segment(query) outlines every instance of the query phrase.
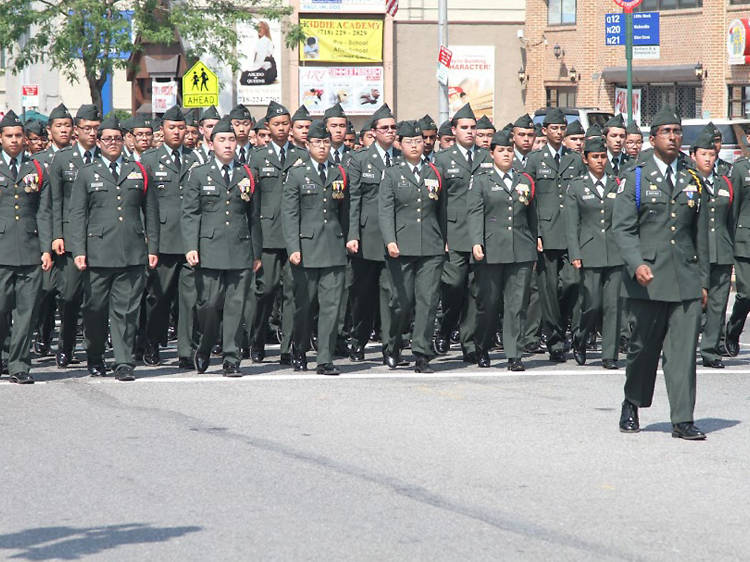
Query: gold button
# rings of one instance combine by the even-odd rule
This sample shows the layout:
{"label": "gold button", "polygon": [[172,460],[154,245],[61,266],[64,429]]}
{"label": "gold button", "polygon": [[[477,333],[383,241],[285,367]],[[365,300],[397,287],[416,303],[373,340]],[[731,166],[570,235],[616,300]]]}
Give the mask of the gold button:
{"label": "gold button", "polygon": [[601,232],[605,232],[605,229],[601,229]]}
{"label": "gold button", "polygon": [[671,204],[675,204],[677,202],[675,200],[671,200]]}
{"label": "gold button", "polygon": [[327,199],[325,198],[322,200],[325,202],[327,202]]}
{"label": "gold button", "polygon": [[652,202],[656,202],[656,198],[652,198]]}
{"label": "gold button", "polygon": [[508,209],[510,212],[512,210],[512,206],[509,206]]}
{"label": "gold button", "polygon": [[421,208],[417,208],[417,212],[421,212]]}
{"label": "gold button", "polygon": [[230,213],[230,212],[228,209],[226,212],[226,215],[229,215]]}
{"label": "gold button", "polygon": [[601,219],[600,222],[603,223],[606,221],[603,219]]}
{"label": "gold button", "polygon": [[676,216],[676,213],[672,212],[671,215],[672,218],[676,218],[677,214]]}
{"label": "gold button", "polygon": [[14,196],[15,199],[18,199],[19,197],[18,193],[17,195],[16,193]]}
{"label": "gold button", "polygon": [[508,230],[512,230],[512,227],[510,226],[506,228],[508,228]]}
{"label": "gold button", "polygon": [[19,209],[20,207],[20,206],[16,204],[14,207],[15,209]]}
{"label": "gold button", "polygon": [[419,198],[418,197],[417,202],[421,202],[421,198]]}
{"label": "gold button", "polygon": [[712,216],[710,220],[713,222],[715,221],[715,218],[713,217]]}
{"label": "gold button", "polygon": [[600,214],[605,214],[603,213],[605,212],[603,208],[600,212],[602,213]]}
{"label": "gold button", "polygon": [[15,220],[19,220],[20,218],[17,214],[15,217]]}
{"label": "gold button", "polygon": [[119,196],[116,196],[116,198],[118,201],[121,200],[121,196],[117,195]]}
{"label": "gold button", "polygon": [[711,207],[711,212],[715,212],[715,207]]}
{"label": "gold button", "polygon": [[325,213],[328,211],[325,209],[322,211]]}
{"label": "gold button", "polygon": [[118,186],[115,188],[118,190],[120,190],[120,187]]}
{"label": "gold button", "polygon": [[122,210],[122,207],[117,207],[117,210],[120,211]]}
{"label": "gold button", "polygon": [[229,205],[230,203],[230,202],[228,199],[226,202],[226,205]]}
{"label": "gold button", "polygon": [[324,224],[327,224],[327,220],[325,218],[324,220]]}
{"label": "gold button", "polygon": [[560,204],[560,208],[563,208],[565,206],[562,204]]}
{"label": "gold button", "polygon": [[715,228],[711,228],[711,232],[714,232],[715,230]]}

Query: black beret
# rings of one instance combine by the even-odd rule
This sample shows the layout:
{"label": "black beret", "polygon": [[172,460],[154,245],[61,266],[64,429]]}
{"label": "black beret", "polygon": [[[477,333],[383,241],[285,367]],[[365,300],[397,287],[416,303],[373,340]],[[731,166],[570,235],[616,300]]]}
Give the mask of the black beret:
{"label": "black beret", "polygon": [[165,112],[162,117],[162,122],[165,121],[185,121],[185,117],[179,106],[174,105]]}
{"label": "black beret", "polygon": [[422,133],[422,130],[417,121],[408,120],[399,123],[397,133],[398,136],[407,138],[412,137],[421,137]]}
{"label": "black beret", "polygon": [[604,128],[620,128],[624,129],[626,128],[624,120],[621,113],[614,116],[604,123]]}
{"label": "black beret", "polygon": [[72,119],[72,117],[65,105],[61,103],[50,112],[49,119],[49,124],[55,119]]}
{"label": "black beret", "polygon": [[580,121],[577,120],[572,122],[567,126],[565,136],[576,135],[584,135],[584,130]]}
{"label": "black beret", "polygon": [[292,116],[291,119],[292,122],[301,121],[312,121],[309,112],[307,108],[303,103]]}
{"label": "black beret", "polygon": [[76,120],[82,119],[92,121],[101,121],[102,116],[98,109],[95,105],[91,104],[83,104],[78,110],[76,114]]}
{"label": "black beret", "polygon": [[526,129],[530,129],[534,128],[534,123],[531,117],[527,114],[523,114],[517,118],[513,125],[515,127]]}
{"label": "black beret", "polygon": [[476,120],[475,115],[469,103],[467,103],[456,112],[453,117],[451,121],[454,125],[459,119],[467,119]]}
{"label": "black beret", "polygon": [[229,119],[247,120],[252,118],[250,111],[243,104],[239,104],[232,109],[229,114]]}
{"label": "black beret", "polygon": [[373,113],[372,118],[373,128],[376,122],[381,119],[394,118],[394,117],[388,105],[384,103]]}
{"label": "black beret", "polygon": [[552,108],[547,111],[543,121],[543,126],[554,124],[567,124],[567,122],[564,113],[558,108]]}
{"label": "black beret", "polygon": [[231,119],[227,117],[224,117],[217,122],[213,129],[211,133],[210,140],[214,141],[213,140],[215,135],[219,133],[235,133],[231,123]]}
{"label": "black beret", "polygon": [[444,121],[440,126],[438,130],[438,137],[449,136],[453,136],[451,121]]}
{"label": "black beret", "polygon": [[308,132],[308,139],[324,139],[332,137],[330,133],[327,128],[325,122],[322,120],[316,120],[312,122]]}
{"label": "black beret", "polygon": [[265,121],[268,121],[273,118],[285,115],[290,115],[289,110],[284,106],[272,100],[268,105],[267,110],[265,117]]}
{"label": "black beret", "polygon": [[681,119],[669,105],[665,105],[655,114],[651,124],[652,129],[663,125],[674,124],[681,124]]}
{"label": "black beret", "polygon": [[338,103],[333,106],[326,109],[323,115],[323,121],[327,121],[330,118],[346,118],[346,115],[340,103]]}
{"label": "black beret", "polygon": [[606,152],[607,150],[605,141],[603,137],[599,136],[595,136],[587,139],[584,144],[584,153],[593,152]]}
{"label": "black beret", "polygon": [[436,124],[430,115],[426,113],[426,115],[422,117],[419,121],[420,126],[423,131],[428,130],[437,130],[438,128]]}
{"label": "black beret", "polygon": [[493,148],[496,146],[513,146],[513,143],[510,132],[504,129],[497,132],[492,137],[490,146]]}
{"label": "black beret", "polygon": [[483,115],[476,123],[477,129],[486,130],[491,130],[495,131],[496,129],[492,123],[486,115]]}
{"label": "black beret", "polygon": [[210,119],[220,120],[221,118],[215,106],[211,106],[202,111],[199,118],[199,123],[205,120]]}
{"label": "black beret", "polygon": [[118,119],[114,114],[110,114],[102,120],[98,128],[98,134],[105,130],[117,130],[121,132],[123,131],[120,123]]}

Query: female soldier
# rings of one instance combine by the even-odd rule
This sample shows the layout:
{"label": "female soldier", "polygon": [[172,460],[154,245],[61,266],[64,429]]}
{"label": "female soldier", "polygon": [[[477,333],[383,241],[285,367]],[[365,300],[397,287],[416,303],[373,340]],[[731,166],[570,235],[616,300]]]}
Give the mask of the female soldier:
{"label": "female soldier", "polygon": [[415,371],[419,373],[434,372],[428,363],[434,352],[431,345],[446,243],[445,207],[441,189],[442,179],[434,165],[423,160],[424,144],[421,129],[416,121],[403,121],[396,132],[402,148],[402,159],[400,163],[385,170],[379,194],[379,222],[387,252],[386,263],[391,276],[396,305],[391,307],[391,333],[383,353],[389,369],[395,369],[399,362],[402,345],[402,336],[413,313],[412,349],[416,360]]}
{"label": "female soldier", "polygon": [[537,257],[537,218],[534,200],[534,184],[528,175],[512,168],[514,146],[510,133],[501,130],[492,137],[490,149],[494,165],[492,171],[475,175],[468,191],[468,225],[473,247],[472,252],[477,263],[476,274],[479,295],[477,299],[478,311],[477,339],[478,365],[482,368],[490,367],[489,350],[492,345],[497,323],[500,297],[504,302],[503,341],[509,371],[524,371],[519,343],[521,330],[523,302],[527,302],[533,264]]}

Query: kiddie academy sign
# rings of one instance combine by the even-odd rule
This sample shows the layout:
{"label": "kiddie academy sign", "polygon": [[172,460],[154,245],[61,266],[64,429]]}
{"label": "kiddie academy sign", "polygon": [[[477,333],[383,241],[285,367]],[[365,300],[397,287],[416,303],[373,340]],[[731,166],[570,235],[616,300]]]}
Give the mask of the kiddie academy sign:
{"label": "kiddie academy sign", "polygon": [[300,18],[300,25],[305,35],[305,39],[300,42],[300,62],[335,62],[358,63],[375,63],[382,62],[383,44],[383,19],[305,18]]}

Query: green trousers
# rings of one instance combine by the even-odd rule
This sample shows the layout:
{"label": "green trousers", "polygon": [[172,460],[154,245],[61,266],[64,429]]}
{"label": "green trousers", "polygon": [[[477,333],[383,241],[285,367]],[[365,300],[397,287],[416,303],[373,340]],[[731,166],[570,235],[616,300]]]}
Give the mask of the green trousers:
{"label": "green trousers", "polygon": [[702,358],[710,361],[719,359],[723,356],[720,346],[731,282],[731,265],[710,264],[710,285],[708,289],[708,298],[705,313],[705,322],[701,339],[701,352]]}
{"label": "green trousers", "polygon": [[196,316],[199,326],[200,336],[197,351],[207,356],[221,335],[223,354],[223,360],[236,365],[240,363],[239,350],[242,338],[241,326],[244,320],[244,308],[253,274],[251,269],[221,270],[198,267],[195,271],[195,283],[197,294],[197,307]]}
{"label": "green trousers", "polygon": [[414,353],[429,358],[435,356],[432,344],[436,312],[439,298],[439,285],[445,257],[441,256],[401,256],[397,258],[385,258],[391,277],[393,296],[391,307],[390,335],[386,352],[399,356],[403,345],[402,336],[408,329],[413,316],[414,321],[411,346]]}
{"label": "green trousers", "polygon": [[630,309],[634,320],[627,360],[626,379],[624,390],[625,398],[638,407],[649,407],[652,402],[659,357],[663,357],[662,363],[673,424],[693,421],[696,392],[696,348],[702,307],[700,299],[677,302],[670,302],[630,299]]}
{"label": "green trousers", "polygon": [[33,337],[34,322],[36,315],[36,309],[41,295],[42,283],[42,271],[40,266],[16,266],[0,265],[0,342],[5,341],[9,335],[8,366],[10,375],[29,372],[31,365],[30,349]]}
{"label": "green trousers", "polygon": [[750,258],[746,258],[736,257],[734,266],[736,279],[736,295],[731,315],[727,324],[727,337],[733,337],[738,338],[743,330],[747,316],[750,311]]}
{"label": "green trousers", "polygon": [[83,273],[76,268],[72,254],[66,253],[62,255],[54,255],[54,267],[57,271],[56,278],[57,288],[59,295],[59,304],[61,323],[58,338],[58,351],[64,352],[70,356],[75,347],[78,317],[81,310],[83,295]]}
{"label": "green trousers", "polygon": [[602,331],[602,359],[618,360],[619,339],[621,324],[621,306],[620,293],[622,282],[622,267],[589,268],[582,268],[582,282],[580,287],[581,303],[580,321],[574,325],[574,340],[576,344],[585,346],[590,335],[594,332],[601,321]]}
{"label": "green trousers", "polygon": [[440,330],[442,335],[447,338],[452,330],[458,325],[459,329],[461,346],[464,353],[470,353],[475,351],[474,335],[476,330],[477,314],[477,288],[473,273],[470,266],[471,253],[450,250],[441,275],[442,291],[443,316]]}
{"label": "green trousers", "polygon": [[522,310],[522,333],[520,342],[521,346],[532,345],[539,342],[540,338],[541,323],[542,319],[541,308],[536,271],[536,262],[533,262],[533,266],[532,271],[527,299],[524,303]]}
{"label": "green trousers", "polygon": [[250,342],[253,349],[263,349],[267,339],[269,322],[278,290],[282,290],[281,313],[281,321],[282,339],[280,353],[285,354],[289,353],[294,323],[294,294],[292,274],[287,252],[282,249],[264,249],[261,256],[262,268],[255,274],[255,294],[256,300],[253,306],[247,308],[245,314],[245,322],[251,332]]}
{"label": "green trousers", "polygon": [[138,314],[146,279],[146,269],[144,265],[119,268],[90,268],[84,271],[84,293],[83,314],[86,337],[87,359],[89,364],[103,363],[106,341],[108,321],[115,361],[115,369],[123,365],[135,367],[134,346],[138,323]]}
{"label": "green trousers", "polygon": [[575,307],[580,276],[579,272],[572,267],[565,250],[545,250],[537,264],[539,291],[543,322],[550,331],[547,342],[548,350],[553,351],[562,351],[564,347],[566,329]]}
{"label": "green trousers", "polygon": [[378,307],[380,312],[380,328],[381,340],[384,350],[389,344],[391,325],[390,305],[392,298],[392,290],[390,273],[383,262],[354,257],[350,261],[352,269],[352,284],[350,292],[352,323],[351,336],[353,345],[364,348],[370,338],[370,334],[374,326],[375,315]]}
{"label": "green trousers", "polygon": [[294,322],[293,341],[295,351],[301,353],[309,351],[316,302],[318,317],[317,325],[318,335],[318,347],[316,360],[319,365],[332,363],[332,359],[338,334],[337,330],[340,305],[343,293],[345,270],[344,266],[321,268],[307,268],[299,266],[291,266],[294,285]]}

